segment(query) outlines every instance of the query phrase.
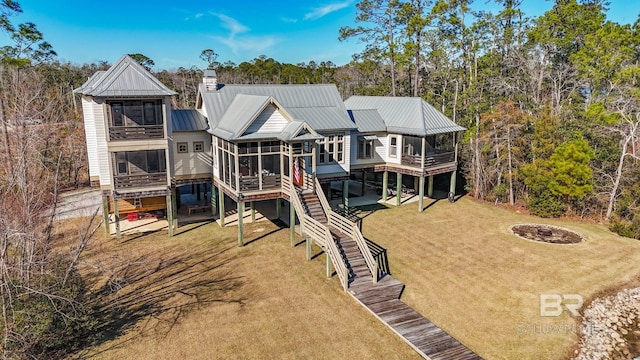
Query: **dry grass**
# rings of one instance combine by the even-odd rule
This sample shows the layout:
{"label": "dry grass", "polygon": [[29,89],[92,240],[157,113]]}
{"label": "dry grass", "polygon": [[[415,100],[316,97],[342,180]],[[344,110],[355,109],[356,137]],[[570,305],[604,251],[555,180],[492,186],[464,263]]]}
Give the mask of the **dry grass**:
{"label": "dry grass", "polygon": [[106,314],[106,324],[101,341],[95,346],[77,357],[101,359],[224,359],[232,358],[253,359],[276,358],[358,358],[399,359],[418,358],[410,348],[342,291],[336,278],[325,278],[323,255],[310,262],[305,261],[304,246],[290,248],[287,229],[280,229],[268,222],[245,225],[245,240],[250,243],[242,248],[236,247],[237,227],[220,228],[217,224],[195,225],[183,228],[177,236],[169,239],[164,232],[120,240],[102,240],[93,247],[84,259],[86,273],[97,267],[110,276],[110,281],[104,276],[92,278],[96,288],[109,298]]}
{"label": "dry grass", "polygon": [[[103,275],[91,278],[96,290],[101,291],[109,304],[104,310],[106,320],[98,344],[78,356],[97,359],[254,358],[417,358],[417,354],[342,291],[336,278],[327,279],[324,275],[324,255],[309,262],[304,260],[304,245],[290,249],[287,229],[280,229],[268,222],[245,225],[246,247],[237,248],[237,227],[220,228],[216,224],[196,225],[182,228],[177,236],[170,238],[163,232],[119,240],[96,240],[83,260],[85,274],[93,274],[98,267]],[[578,337],[572,330],[579,320],[566,314],[553,318],[539,316],[539,294],[581,294],[586,300],[638,277],[636,265],[640,260],[640,242],[616,236],[603,227],[595,224],[539,219],[464,198],[453,205],[441,200],[419,214],[414,204],[377,211],[364,219],[364,235],[387,248],[393,275],[406,284],[403,300],[483,357],[489,359],[566,359]],[[584,244],[554,245],[523,240],[510,233],[508,227],[513,224],[538,222],[561,226],[582,233],[588,239]],[[532,333],[531,327],[543,324],[569,326],[569,330],[551,334]],[[527,332],[517,331],[528,325]]]}
{"label": "dry grass", "polygon": [[[407,285],[403,300],[483,357],[490,359],[564,359],[570,354],[577,339],[576,331],[579,319],[572,317],[566,312],[559,317],[541,317],[539,311],[539,294],[579,294],[587,300],[598,292],[631,281],[638,273],[637,265],[640,260],[640,242],[615,235],[600,225],[535,218],[464,198],[453,205],[441,200],[423,213],[418,213],[414,205],[378,211],[364,219],[363,234],[388,249],[392,274]],[[537,223],[561,226],[582,233],[587,239],[586,243],[569,245],[554,245],[523,240],[510,233],[508,229],[513,223]]]}

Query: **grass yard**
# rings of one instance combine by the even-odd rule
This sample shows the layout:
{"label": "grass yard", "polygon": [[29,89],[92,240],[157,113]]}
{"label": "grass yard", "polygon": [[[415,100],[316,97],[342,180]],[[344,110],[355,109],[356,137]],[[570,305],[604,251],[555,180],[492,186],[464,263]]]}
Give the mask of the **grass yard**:
{"label": "grass yard", "polygon": [[[262,359],[337,358],[406,359],[419,358],[412,349],[341,290],[337,277],[325,278],[324,254],[307,263],[304,246],[290,247],[288,229],[279,229],[269,221],[245,225],[245,242],[251,242],[242,248],[237,247],[237,227],[220,228],[217,224],[195,225],[182,228],[177,236],[170,238],[163,232],[120,240],[97,240],[85,258],[85,272],[97,267],[111,275],[112,280],[108,284],[102,276],[94,280],[110,299],[109,314],[104,342],[78,355],[79,358],[106,359]],[[108,293],[119,288],[116,295]]]}
{"label": "grass yard", "polygon": [[[572,355],[577,338],[578,318],[571,317],[566,310],[560,317],[540,317],[539,294],[579,294],[586,302],[598,292],[630,281],[640,273],[640,242],[615,235],[600,225],[539,218],[519,214],[502,208],[476,202],[468,198],[462,198],[455,205],[441,200],[423,213],[418,213],[414,205],[378,211],[365,218],[363,225],[364,236],[387,248],[392,275],[407,285],[402,300],[486,359],[562,359]],[[582,233],[587,239],[586,243],[570,245],[545,244],[521,239],[510,233],[509,226],[518,223],[542,223],[560,226]]]}
{"label": "grass yard", "polygon": [[[96,268],[111,277],[94,277],[93,281],[109,300],[103,341],[78,357],[99,359],[260,358],[410,359],[419,357],[413,350],[342,291],[336,276],[328,280],[324,275],[324,254],[309,262],[305,261],[304,246],[290,248],[287,229],[279,229],[268,221],[245,225],[245,247],[237,248],[237,227],[220,228],[217,224],[193,225],[181,229],[177,236],[170,238],[163,232],[118,240],[97,239],[83,260],[87,274]],[[636,266],[640,261],[640,242],[616,236],[600,225],[535,218],[462,197],[455,205],[441,200],[420,214],[413,204],[376,211],[364,219],[363,234],[388,250],[392,275],[407,285],[402,300],[486,359],[560,359],[572,354],[579,319],[565,313],[558,317],[540,317],[539,294],[579,294],[587,300],[599,291],[630,281],[640,273]],[[588,241],[575,245],[554,245],[523,240],[510,233],[507,227],[516,223],[545,223],[565,227],[583,234]],[[562,331],[549,331],[544,325],[559,326]]]}

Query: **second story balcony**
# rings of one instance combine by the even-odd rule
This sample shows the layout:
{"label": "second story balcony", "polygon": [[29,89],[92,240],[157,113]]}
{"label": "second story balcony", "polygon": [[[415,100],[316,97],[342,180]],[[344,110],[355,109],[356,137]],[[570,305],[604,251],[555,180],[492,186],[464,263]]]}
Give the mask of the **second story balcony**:
{"label": "second story balcony", "polygon": [[109,141],[144,139],[161,139],[165,137],[163,108],[161,100],[148,99],[150,100],[129,100],[107,101],[109,128]]}

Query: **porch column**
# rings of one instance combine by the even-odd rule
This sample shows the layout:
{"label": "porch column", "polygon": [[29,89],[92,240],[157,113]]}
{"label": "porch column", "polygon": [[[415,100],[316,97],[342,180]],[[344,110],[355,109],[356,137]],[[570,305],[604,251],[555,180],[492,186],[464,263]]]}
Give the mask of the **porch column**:
{"label": "porch column", "polygon": [[196,184],[196,195],[197,201],[200,201],[201,199],[201,189],[200,184]]}
{"label": "porch column", "polygon": [[349,180],[343,180],[343,204],[346,209],[349,206],[348,201],[349,192],[348,194],[349,188]]}
{"label": "porch column", "polygon": [[181,205],[180,193],[177,187],[176,188],[176,212],[177,210]]}
{"label": "porch column", "polygon": [[[319,189],[316,189],[317,163],[316,165],[317,144],[314,140],[313,142],[311,159],[312,163],[312,176],[313,182],[312,187],[314,194]],[[320,191],[322,191],[321,188]]]}
{"label": "porch column", "polygon": [[366,170],[363,170],[362,173],[362,179],[361,196],[364,196],[365,192],[366,182]]}
{"label": "porch column", "polygon": [[386,204],[388,193],[388,171],[385,170],[383,173],[382,192],[382,199]]}
{"label": "porch column", "polygon": [[424,176],[420,176],[419,179],[419,202],[418,200],[419,211],[422,212],[424,207],[423,208],[424,192],[425,178]]}
{"label": "porch column", "polygon": [[434,197],[433,196],[433,188],[434,182],[433,175],[432,175],[428,177],[428,189],[427,196],[430,198]]}
{"label": "porch column", "polygon": [[402,187],[402,174],[399,172],[397,172],[396,187],[396,206],[400,206],[401,205]]}
{"label": "porch column", "polygon": [[276,213],[277,219],[280,219],[282,210],[281,209],[281,200],[282,199],[278,198],[276,200]]}
{"label": "porch column", "polygon": [[107,237],[110,237],[110,231],[109,210],[109,197],[104,195],[102,197],[103,208],[102,209],[105,228],[106,233]]}
{"label": "porch column", "polygon": [[178,212],[177,201],[176,188],[172,188],[171,192],[172,208],[173,214],[173,218],[174,224],[173,222],[174,229],[174,233],[178,228]]}
{"label": "porch column", "polygon": [[118,200],[114,197],[113,196],[114,208],[115,227],[116,233],[116,239],[120,239],[121,234],[120,225],[120,218],[118,206]]}
{"label": "porch column", "polygon": [[216,214],[218,197],[217,190],[217,188],[212,185],[211,190],[211,212],[212,216],[215,216]]}
{"label": "porch column", "polygon": [[327,277],[331,277],[333,271],[332,270],[332,265],[331,258],[329,255],[328,251],[325,250],[326,262],[326,275]]}
{"label": "porch column", "polygon": [[221,227],[225,227],[225,195],[223,191],[221,186],[218,187],[219,199],[219,223]]}
{"label": "porch column", "polygon": [[251,217],[251,221],[254,222],[255,222],[256,217],[256,213],[254,203],[252,200],[250,203]]}
{"label": "porch column", "polygon": [[455,196],[456,184],[457,171],[453,171],[451,175],[450,183],[449,196],[449,201],[452,202],[453,202]]}
{"label": "porch column", "polygon": [[327,191],[327,200],[330,201],[331,201],[331,196],[332,190],[331,185],[331,181],[329,181]]}
{"label": "porch column", "polygon": [[173,223],[174,225],[173,218],[173,203],[172,196],[170,195],[166,195],[166,208],[168,227],[168,233],[171,238],[174,234]]}
{"label": "porch column", "polygon": [[295,209],[293,205],[293,201],[289,201],[289,216],[290,236],[290,241],[291,247],[295,247]]}
{"label": "porch column", "polygon": [[239,199],[237,203],[238,225],[238,244],[239,248],[244,246],[243,237],[243,222],[244,206],[244,202]]}

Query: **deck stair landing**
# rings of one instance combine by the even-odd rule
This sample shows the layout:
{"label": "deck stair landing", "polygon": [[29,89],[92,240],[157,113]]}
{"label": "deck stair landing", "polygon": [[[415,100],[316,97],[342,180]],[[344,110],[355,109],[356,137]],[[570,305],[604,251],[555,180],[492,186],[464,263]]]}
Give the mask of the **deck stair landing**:
{"label": "deck stair landing", "polygon": [[345,265],[348,277],[348,293],[412,347],[417,352],[426,359],[437,360],[474,360],[482,358],[435,325],[399,299],[405,286],[390,275],[382,273],[377,282],[373,282],[373,276],[356,241],[339,229],[330,225],[328,219],[328,215],[322,205],[322,201],[314,191],[298,191],[298,197],[306,214],[327,227]]}

